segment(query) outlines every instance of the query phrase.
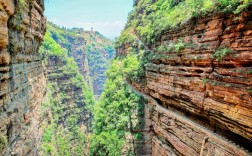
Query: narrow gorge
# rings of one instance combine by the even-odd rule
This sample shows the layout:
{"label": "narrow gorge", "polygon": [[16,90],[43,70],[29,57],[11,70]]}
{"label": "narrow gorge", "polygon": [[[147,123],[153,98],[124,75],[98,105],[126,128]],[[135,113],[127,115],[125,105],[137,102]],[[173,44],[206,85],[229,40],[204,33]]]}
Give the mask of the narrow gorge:
{"label": "narrow gorge", "polygon": [[128,15],[128,19],[120,36],[113,41],[92,28],[88,30],[81,28],[69,28],[55,24],[45,17],[44,12],[46,8],[43,0],[0,0],[0,155],[9,156],[117,156],[125,155],[134,156],[252,156],[252,0],[134,0],[132,4],[134,8]]}

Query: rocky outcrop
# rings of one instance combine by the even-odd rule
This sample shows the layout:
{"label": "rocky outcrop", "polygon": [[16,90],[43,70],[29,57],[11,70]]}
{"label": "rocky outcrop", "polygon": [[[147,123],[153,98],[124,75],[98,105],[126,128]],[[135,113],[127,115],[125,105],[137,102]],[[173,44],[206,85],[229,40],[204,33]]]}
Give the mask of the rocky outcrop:
{"label": "rocky outcrop", "polygon": [[43,127],[47,129],[44,131],[42,144],[40,148],[40,155],[61,155],[67,153],[73,155],[87,155],[89,143],[88,141],[91,130],[92,115],[90,109],[94,103],[94,100],[91,88],[89,86],[87,72],[82,71],[89,66],[85,66],[87,62],[85,50],[85,40],[79,34],[54,25],[50,23],[47,26],[47,30],[44,41],[40,51],[44,59],[43,60],[47,70],[47,88],[48,92],[44,102],[43,102],[42,106],[50,115],[51,122]]}
{"label": "rocky outcrop", "polygon": [[58,114],[59,117],[57,125],[62,125],[66,127],[70,127],[68,124],[68,120],[66,120],[72,116],[77,116],[76,119],[78,124],[85,127],[85,132],[88,132],[90,130],[91,126],[90,127],[91,121],[91,112],[88,111],[86,107],[87,107],[85,101],[85,97],[83,93],[83,85],[81,80],[75,79],[77,76],[77,71],[75,71],[76,73],[68,71],[65,67],[66,64],[68,64],[65,59],[66,58],[62,58],[55,56],[49,56],[47,60],[47,65],[46,63],[48,82],[51,86],[52,84],[52,94],[53,98],[60,98],[60,100],[61,106],[56,107],[57,109],[62,110],[62,114]]}
{"label": "rocky outcrop", "polygon": [[[67,116],[75,114],[76,113],[70,111],[77,107],[81,113],[76,115],[80,115],[78,123],[83,124],[87,127],[91,120],[87,117],[91,116],[85,107],[86,107],[84,94],[83,93],[83,82],[77,77],[84,77],[86,83],[88,84],[89,78],[87,57],[86,50],[86,41],[82,35],[79,35],[84,32],[80,29],[74,28],[76,29],[69,30],[59,27],[51,23],[49,23],[47,27],[50,34],[51,34],[50,39],[54,41],[54,46],[58,46],[64,55],[56,54],[52,54],[57,49],[51,49],[46,46],[47,42],[48,42],[46,37],[45,42],[42,47],[45,51],[45,64],[47,72],[48,83],[54,86],[52,92],[52,96],[55,98],[61,94],[65,95],[62,98],[61,102],[64,108],[65,113],[60,116],[59,123],[65,123]],[[42,49],[42,53],[44,53]]]}
{"label": "rocky outcrop", "polygon": [[71,51],[70,55],[74,58],[79,68],[80,73],[84,76],[87,81],[88,81],[88,65],[87,58],[86,47],[86,43],[85,39],[81,36],[77,37],[79,38],[73,38],[68,40],[68,41],[71,45]]}
{"label": "rocky outcrop", "polygon": [[6,0],[1,0],[0,3],[0,82],[0,132],[1,144],[5,144],[0,146],[0,155],[37,155],[37,148],[40,143],[41,134],[40,123],[43,121],[40,110],[40,104],[46,92],[46,81],[42,64],[40,59],[39,48],[43,40],[43,36],[45,32],[45,23],[46,21],[43,15],[44,8],[43,1],[27,0],[22,1]]}
{"label": "rocky outcrop", "polygon": [[114,58],[115,50],[113,46],[113,42],[105,37],[103,35],[96,31],[84,31],[82,34],[85,38],[87,41],[86,51],[88,55],[89,73],[92,80],[93,92],[97,99],[102,93],[104,89],[104,84],[106,80],[106,76],[105,72],[109,66],[110,61]]}
{"label": "rocky outcrop", "polygon": [[86,39],[81,35],[79,34],[83,33],[83,30],[81,29],[75,28],[71,29],[67,29],[63,27],[62,28],[50,22],[47,25],[48,30],[52,35],[53,39],[63,48],[65,48],[68,52],[69,50],[69,56],[74,58],[74,59],[78,66],[80,74],[81,73],[85,78],[87,82],[89,73],[88,66],[86,48]]}
{"label": "rocky outcrop", "polygon": [[103,85],[106,79],[105,72],[109,65],[110,61],[114,56],[115,50],[113,47],[113,42],[105,37],[97,31],[87,31],[82,28],[77,28],[67,29],[63,27],[60,27],[50,22],[48,24],[48,30],[52,35],[53,39],[63,48],[69,51],[69,57],[73,57],[78,66],[80,72],[84,77],[87,82],[92,86],[94,94],[98,97],[100,96],[103,90]]}
{"label": "rocky outcrop", "polygon": [[[149,49],[148,63],[145,66],[145,75],[144,84],[140,84],[133,81],[130,84],[143,94],[149,100],[148,105],[154,106],[151,117],[154,135],[152,141],[152,155],[250,155],[248,150],[251,150],[252,114],[251,108],[252,100],[251,90],[252,72],[252,41],[252,11],[246,11],[237,15],[231,14],[225,15],[219,14],[195,19],[191,19],[178,28],[171,29],[164,31],[156,41],[156,45]],[[119,48],[120,55],[125,53]]]}

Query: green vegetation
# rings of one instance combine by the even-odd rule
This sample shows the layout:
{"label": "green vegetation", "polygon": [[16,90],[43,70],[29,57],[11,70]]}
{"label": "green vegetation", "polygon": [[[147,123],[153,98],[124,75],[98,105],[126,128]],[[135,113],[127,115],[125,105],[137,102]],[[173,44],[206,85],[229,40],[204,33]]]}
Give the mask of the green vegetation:
{"label": "green vegetation", "polygon": [[210,83],[212,84],[211,85],[215,86],[219,85],[219,82],[215,81]]}
{"label": "green vegetation", "polygon": [[249,88],[248,91],[251,96],[252,96],[252,88]]}
{"label": "green vegetation", "polygon": [[82,36],[80,34],[75,32],[73,29],[69,29],[62,27],[60,27],[50,22],[48,22],[47,27],[47,32],[51,33],[52,38],[55,42],[60,43],[61,43],[61,44],[64,48],[68,50],[68,52],[71,52],[71,42],[70,44],[69,40],[74,40],[74,39]]}
{"label": "green vegetation", "polygon": [[[42,154],[47,155],[94,155],[115,156],[125,154],[121,151],[125,147],[126,141],[126,135],[130,134],[138,141],[144,138],[143,134],[133,130],[140,130],[145,126],[144,117],[145,104],[146,102],[143,97],[137,94],[128,84],[133,81],[141,83],[145,77],[145,66],[151,61],[166,59],[170,57],[168,53],[177,53],[186,48],[193,46],[189,43],[186,43],[183,38],[178,38],[177,41],[171,42],[166,46],[161,45],[152,51],[149,49],[162,32],[173,29],[181,25],[193,17],[202,16],[215,12],[233,12],[237,14],[248,7],[252,2],[251,0],[145,0],[139,0],[133,12],[129,13],[129,18],[125,29],[115,43],[116,48],[125,48],[128,53],[123,56],[119,56],[111,62],[109,69],[107,70],[110,61],[114,56],[114,50],[112,42],[97,32],[86,31],[76,28],[71,29],[61,28],[49,23],[47,32],[45,36],[45,41],[41,49],[41,54],[44,58],[46,64],[48,64],[49,58],[58,59],[59,67],[48,74],[49,79],[47,97],[46,101],[42,105],[43,109],[51,114],[51,120],[48,125],[44,125],[44,132],[41,149]],[[89,72],[85,78],[79,73],[78,60],[84,55],[86,56],[87,66]],[[220,47],[214,52],[214,58],[219,61],[234,51],[226,48]],[[83,52],[84,46],[78,48],[73,54],[71,42],[82,39],[86,40],[85,52]],[[89,85],[92,83],[94,90],[98,95],[103,90],[99,101],[95,102],[93,92]],[[208,82],[215,85],[219,82],[211,82],[206,77],[202,81],[205,87]],[[135,155],[133,148],[132,151],[127,151],[129,155]],[[78,58],[72,57],[79,53]]]}
{"label": "green vegetation", "polygon": [[[17,2],[16,0],[15,11],[16,12],[13,16],[13,21],[11,22],[15,22],[15,24],[14,28],[17,30],[22,31],[24,28],[24,26],[22,26],[23,21],[23,17],[22,17],[25,7],[26,3],[25,0],[18,0]],[[11,45],[11,47],[15,47],[15,45]],[[15,51],[14,49],[16,48],[13,48],[13,51]]]}
{"label": "green vegetation", "polygon": [[47,31],[44,37],[44,41],[43,45],[40,50],[40,53],[44,55],[48,55],[53,56],[63,57],[67,55],[66,50],[61,48],[59,44],[54,40],[53,41],[52,34],[48,31]]}
{"label": "green vegetation", "polygon": [[169,48],[176,51],[177,52],[178,52],[186,47],[186,43],[184,43],[183,39],[179,39],[177,43],[173,44],[170,45]]}
{"label": "green vegetation", "polygon": [[206,83],[210,80],[208,78],[204,78],[202,81],[204,86],[206,86]]}
{"label": "green vegetation", "polygon": [[102,93],[104,84],[106,79],[105,71],[106,71],[109,65],[112,58],[114,58],[115,51],[113,46],[113,42],[97,32],[92,33],[88,31],[83,32],[83,34],[86,40],[86,43],[87,59],[89,67],[89,73],[92,80],[93,90],[95,95],[99,95]]}
{"label": "green vegetation", "polygon": [[167,30],[172,29],[181,25],[193,17],[202,16],[215,12],[232,12],[238,14],[242,11],[248,8],[249,5],[252,4],[252,0],[155,0],[157,1],[149,0],[140,0],[135,7],[133,12],[129,13],[128,22],[125,29],[122,34],[118,39],[116,43],[116,47],[120,47],[124,44],[133,42],[134,38],[134,33],[136,32],[146,44],[150,45],[154,43],[155,39],[164,31]]}
{"label": "green vegetation", "polygon": [[7,141],[6,137],[0,134],[0,156],[2,154],[4,150],[7,145]]}
{"label": "green vegetation", "polygon": [[[95,31],[91,32],[92,31],[86,31],[81,28],[77,28],[67,29],[63,27],[60,27],[54,24],[49,22],[47,26],[47,32],[45,37],[48,42],[48,45],[45,45],[46,49],[50,48],[55,50],[49,51],[52,55],[63,55],[67,54],[69,56],[75,56],[73,61],[78,62],[82,61],[83,57],[85,56],[85,67],[87,71],[87,77],[91,76],[90,77],[89,82],[92,87],[93,85],[93,90],[95,95],[100,95],[103,90],[103,85],[106,79],[105,72],[109,65],[111,59],[114,58],[115,51],[113,46],[113,42],[105,37],[100,33]],[[54,42],[59,43],[59,45],[51,44]],[[80,45],[77,47],[72,45]],[[46,50],[45,53],[49,53]],[[53,45],[56,47],[51,46]]]}
{"label": "green vegetation", "polygon": [[25,1],[26,0],[19,0],[19,4],[20,2],[23,6],[25,2]]}
{"label": "green vegetation", "polygon": [[233,50],[221,47],[220,47],[215,51],[214,56],[214,58],[218,60],[219,61],[220,61],[225,57],[230,54],[233,53]]}
{"label": "green vegetation", "polygon": [[156,48],[157,53],[158,52],[163,52],[167,50],[168,49],[164,46],[162,45]]}
{"label": "green vegetation", "polygon": [[[44,124],[44,132],[40,152],[44,155],[51,155],[68,156],[73,155],[80,156],[87,155],[88,143],[87,142],[91,127],[91,122],[90,118],[92,109],[94,105],[94,99],[92,91],[82,75],[80,74],[78,66],[68,49],[64,48],[64,44],[67,46],[66,40],[65,42],[63,37],[58,33],[65,33],[62,29],[57,29],[54,25],[53,30],[47,31],[43,44],[40,50],[41,54],[44,58],[44,61],[47,66],[52,66],[56,69],[48,73],[47,95],[45,100],[42,105],[42,107],[49,117],[48,124]],[[73,33],[69,33],[70,37],[77,37]],[[88,117],[88,121],[84,119]],[[55,63],[54,66],[50,64]],[[63,44],[60,40],[63,40]]]}
{"label": "green vegetation", "polygon": [[133,44],[136,40],[137,38],[134,34],[134,29],[130,28],[126,29],[121,33],[121,35],[119,39],[118,38],[115,44],[115,47],[120,47],[124,44]]}
{"label": "green vegetation", "polygon": [[175,52],[173,51],[178,52],[181,50],[186,48],[187,47],[191,46],[191,44],[185,43],[183,39],[184,38],[179,38],[177,42],[170,43],[166,46],[160,45],[162,46],[157,47],[156,50],[158,52],[166,52],[164,51],[170,52]]}
{"label": "green vegetation", "polygon": [[64,114],[64,105],[67,105],[61,102],[64,98],[63,94],[58,94],[58,96],[54,97],[51,95],[53,90],[55,90],[54,86],[50,84],[48,84],[48,90],[46,100],[42,103],[42,107],[52,114],[50,120],[49,118],[50,121],[46,128],[45,128],[42,141],[43,141],[40,150],[43,154],[48,155],[48,154],[53,155],[65,155],[69,156],[73,154],[79,156],[77,155],[81,156],[85,154],[87,147],[87,137],[86,139],[87,134],[82,130],[81,126],[77,124],[77,120],[81,118],[75,113],[80,113],[81,112],[80,108],[73,108],[75,112],[74,114],[72,111],[72,113],[64,119],[64,124],[62,125],[63,122],[61,118],[63,117],[62,114]]}
{"label": "green vegetation", "polygon": [[[251,0],[154,0],[139,0],[135,6],[133,11],[129,14],[126,26],[120,37],[116,40],[115,47],[126,51],[125,53],[114,61],[108,73],[108,80],[106,84],[105,90],[100,102],[96,105],[94,117],[95,123],[95,136],[99,136],[106,132],[115,131],[118,135],[119,140],[123,139],[125,131],[121,137],[119,133],[121,129],[116,126],[110,124],[115,122],[110,115],[113,114],[111,110],[117,112],[116,106],[126,97],[118,96],[114,98],[116,90],[120,90],[120,86],[116,83],[126,79],[136,81],[145,76],[145,67],[149,61],[153,62],[162,63],[162,60],[171,58],[168,53],[177,53],[188,47],[195,48],[192,44],[187,42],[182,38],[178,38],[177,41],[168,43],[165,47],[163,44],[152,51],[151,49],[161,43],[155,43],[163,32],[175,29],[181,26],[194,17],[204,16],[208,16],[208,14],[219,13],[233,13],[238,14],[242,11],[248,8],[248,7],[252,2]],[[223,59],[227,55],[232,53],[234,51],[224,48],[218,48],[213,57],[219,60]],[[102,149],[110,153],[109,144],[93,144],[94,151],[98,151]],[[138,126],[141,127],[145,124],[140,118],[138,121]],[[136,139],[140,139],[142,134],[134,134]],[[202,81],[205,86],[209,79],[205,78]],[[141,115],[142,109],[139,109],[138,115]],[[119,111],[119,114],[124,114],[126,111]],[[121,120],[115,117],[116,121],[120,121]],[[116,71],[116,68],[120,68],[121,70]],[[114,73],[113,78],[110,74]],[[129,116],[128,118],[129,122],[131,121]],[[130,54],[126,54],[127,51]],[[118,80],[120,76],[120,81]]]}
{"label": "green vegetation", "polygon": [[17,10],[19,12],[17,12],[19,16],[21,13],[21,12],[24,8],[26,3],[25,0],[18,0],[17,3]]}
{"label": "green vegetation", "polygon": [[[133,121],[132,116],[133,112],[137,109],[142,102],[142,98],[131,90],[127,84],[125,78],[136,74],[139,67],[138,55],[132,54],[122,59],[118,58],[113,61],[110,68],[107,72],[107,79],[105,84],[105,88],[98,103],[94,106],[94,114],[93,123],[94,121],[93,130],[93,134],[91,140],[91,150],[90,148],[91,155],[110,155],[108,156],[120,155],[124,144],[125,144],[125,136],[127,132],[132,132],[133,128]],[[139,109],[138,115],[142,115],[143,110]]]}

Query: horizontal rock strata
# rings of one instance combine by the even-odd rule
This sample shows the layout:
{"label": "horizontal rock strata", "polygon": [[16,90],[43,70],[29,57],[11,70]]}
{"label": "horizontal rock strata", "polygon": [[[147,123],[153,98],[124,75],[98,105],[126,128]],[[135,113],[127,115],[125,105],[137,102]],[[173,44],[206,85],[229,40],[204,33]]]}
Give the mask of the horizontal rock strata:
{"label": "horizontal rock strata", "polygon": [[46,81],[42,63],[40,59],[39,48],[42,42],[45,31],[45,19],[43,15],[44,8],[43,1],[27,0],[23,1],[5,0],[1,0],[0,3],[0,83],[0,137],[7,141],[1,150],[0,148],[0,155],[37,155],[37,147],[39,146],[41,135],[40,123],[43,122],[40,109],[40,105],[46,91]]}
{"label": "horizontal rock strata", "polygon": [[[251,150],[252,136],[252,96],[251,92],[252,82],[252,11],[246,11],[238,15],[229,14],[227,15],[215,15],[198,19],[192,19],[179,28],[168,30],[162,33],[156,43],[155,47],[152,47],[145,69],[145,84],[141,84],[131,81],[131,85],[151,99],[157,102],[152,102],[148,103],[155,106],[152,116],[152,125],[154,128],[154,133],[152,141],[152,155],[221,155],[250,155],[249,150]],[[177,51],[173,46],[179,43],[182,45]],[[118,55],[128,53],[120,50]],[[157,50],[162,46],[162,50]]]}

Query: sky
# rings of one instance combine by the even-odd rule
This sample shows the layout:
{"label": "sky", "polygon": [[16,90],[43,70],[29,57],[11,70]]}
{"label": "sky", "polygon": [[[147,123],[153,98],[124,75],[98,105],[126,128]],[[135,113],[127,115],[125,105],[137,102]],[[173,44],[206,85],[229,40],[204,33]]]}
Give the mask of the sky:
{"label": "sky", "polygon": [[113,39],[119,36],[127,20],[128,13],[133,10],[133,0],[45,0],[45,14],[48,20],[58,25],[64,26],[70,28],[75,27],[84,28],[84,30],[91,30],[91,26],[96,31],[98,31],[107,37]]}

